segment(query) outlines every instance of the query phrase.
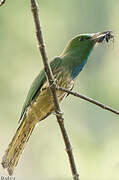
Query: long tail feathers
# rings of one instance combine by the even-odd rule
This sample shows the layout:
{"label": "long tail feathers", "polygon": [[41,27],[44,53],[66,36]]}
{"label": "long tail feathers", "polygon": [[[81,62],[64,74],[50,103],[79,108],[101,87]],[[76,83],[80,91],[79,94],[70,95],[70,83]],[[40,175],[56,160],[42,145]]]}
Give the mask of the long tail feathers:
{"label": "long tail feathers", "polygon": [[25,118],[21,123],[16,132],[16,133],[8,147],[8,148],[5,153],[5,154],[2,159],[2,164],[3,168],[7,168],[9,175],[12,175],[15,167],[17,166],[18,162],[19,159],[22,152],[23,151],[26,144],[29,139],[30,136],[36,124],[36,123],[32,122],[34,123],[29,123]]}

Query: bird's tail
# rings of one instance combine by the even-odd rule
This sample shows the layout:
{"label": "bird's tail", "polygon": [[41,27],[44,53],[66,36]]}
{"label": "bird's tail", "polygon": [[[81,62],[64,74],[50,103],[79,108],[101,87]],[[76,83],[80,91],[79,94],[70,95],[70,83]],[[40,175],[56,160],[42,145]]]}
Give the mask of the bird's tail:
{"label": "bird's tail", "polygon": [[3,168],[7,168],[9,175],[12,175],[15,167],[16,167],[21,154],[24,149],[25,146],[36,124],[35,122],[29,122],[28,119],[24,119],[21,123],[17,130],[15,135],[14,136],[5,153],[5,154],[2,159],[2,164]]}

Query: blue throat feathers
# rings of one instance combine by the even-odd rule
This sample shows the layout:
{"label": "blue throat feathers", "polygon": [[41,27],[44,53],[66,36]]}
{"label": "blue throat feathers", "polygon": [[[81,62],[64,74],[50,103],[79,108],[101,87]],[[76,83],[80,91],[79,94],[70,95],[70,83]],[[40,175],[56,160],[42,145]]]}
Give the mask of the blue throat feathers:
{"label": "blue throat feathers", "polygon": [[88,57],[79,65],[75,66],[72,71],[71,77],[73,78],[71,79],[75,79],[81,71],[86,63],[87,63],[87,61],[89,57],[90,53],[89,53]]}
{"label": "blue throat feathers", "polygon": [[73,78],[71,79],[75,79],[81,71],[86,63],[88,61],[84,61],[81,65],[75,66],[72,71],[71,77]]}

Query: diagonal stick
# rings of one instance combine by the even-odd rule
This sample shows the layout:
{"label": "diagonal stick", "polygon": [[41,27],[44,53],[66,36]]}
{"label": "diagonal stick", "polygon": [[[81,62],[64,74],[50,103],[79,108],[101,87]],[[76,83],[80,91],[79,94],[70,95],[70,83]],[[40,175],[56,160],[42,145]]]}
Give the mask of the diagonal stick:
{"label": "diagonal stick", "polygon": [[55,111],[56,117],[61,130],[62,135],[65,143],[66,149],[69,159],[71,169],[73,178],[75,180],[79,180],[79,176],[76,167],[72,150],[71,145],[66,129],[65,130],[64,120],[61,109],[59,105],[58,96],[57,98],[56,89],[56,85],[55,80],[52,73],[49,63],[48,58],[46,51],[41,28],[39,15],[38,12],[38,7],[37,0],[31,0],[31,9],[32,11],[35,24],[36,31],[36,35],[38,43],[38,47],[41,54],[44,66],[45,72],[46,72],[46,76],[48,80],[51,92],[52,92],[53,97],[54,101]]}
{"label": "diagonal stick", "polygon": [[92,103],[93,104],[97,105],[97,106],[101,107],[101,108],[116,114],[119,115],[119,111],[116,110],[100,102],[88,97],[83,95],[76,92],[73,92],[67,89],[60,87],[56,87],[56,89],[62,91],[67,92],[67,93],[80,98]]}

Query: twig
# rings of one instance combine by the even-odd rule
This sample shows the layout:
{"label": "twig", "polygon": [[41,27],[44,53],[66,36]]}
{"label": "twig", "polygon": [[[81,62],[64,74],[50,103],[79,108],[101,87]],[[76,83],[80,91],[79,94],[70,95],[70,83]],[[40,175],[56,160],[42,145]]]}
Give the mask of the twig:
{"label": "twig", "polygon": [[119,111],[116,110],[104,104],[102,104],[102,103],[97,101],[93,99],[83,95],[76,92],[73,92],[64,88],[60,87],[56,87],[57,90],[61,90],[62,91],[67,92],[67,93],[80,98],[92,103],[106,110],[116,114],[119,115]]}
{"label": "twig", "polygon": [[2,6],[6,1],[7,0],[4,0],[0,1],[0,6]]}
{"label": "twig", "polygon": [[71,146],[69,138],[66,130],[64,124],[64,117],[63,119],[61,108],[60,108],[56,92],[56,85],[51,69],[48,61],[48,57],[45,48],[45,46],[42,33],[40,22],[40,19],[38,13],[38,7],[37,0],[31,0],[31,8],[33,15],[34,20],[36,29],[36,33],[38,44],[39,49],[41,54],[44,66],[45,72],[46,72],[46,76],[48,80],[53,97],[54,100],[55,112],[62,134],[65,144],[67,153],[68,155],[70,164],[73,177],[74,180],[79,180],[79,176],[77,171]]}

